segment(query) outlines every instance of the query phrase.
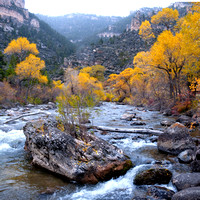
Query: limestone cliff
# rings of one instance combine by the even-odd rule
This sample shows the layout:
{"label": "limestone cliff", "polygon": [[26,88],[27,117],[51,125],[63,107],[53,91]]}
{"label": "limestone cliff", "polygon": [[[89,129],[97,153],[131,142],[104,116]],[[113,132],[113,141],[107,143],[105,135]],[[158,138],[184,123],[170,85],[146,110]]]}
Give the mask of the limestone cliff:
{"label": "limestone cliff", "polygon": [[23,8],[24,10],[25,4],[25,0],[0,0],[0,5],[4,6],[8,6],[9,7],[13,5],[18,6],[16,7]]}
{"label": "limestone cliff", "polygon": [[16,24],[17,23],[19,25],[28,24],[35,28],[35,29],[39,29],[40,28],[39,21],[36,19],[30,19],[29,13],[27,9],[23,8],[25,7],[25,0],[0,0],[0,14],[1,18],[5,19],[12,18]]}

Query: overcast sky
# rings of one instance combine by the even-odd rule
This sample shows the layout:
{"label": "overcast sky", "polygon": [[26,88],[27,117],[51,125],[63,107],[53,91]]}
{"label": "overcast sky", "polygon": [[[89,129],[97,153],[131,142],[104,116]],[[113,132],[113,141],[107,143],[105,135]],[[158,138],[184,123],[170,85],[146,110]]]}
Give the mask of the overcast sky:
{"label": "overcast sky", "polygon": [[52,16],[59,16],[72,13],[81,13],[101,15],[108,16],[128,16],[130,13],[130,11],[138,10],[139,8],[146,7],[166,7],[175,2],[183,2],[186,0],[130,0],[25,0],[26,3],[25,6],[30,12],[35,13]]}

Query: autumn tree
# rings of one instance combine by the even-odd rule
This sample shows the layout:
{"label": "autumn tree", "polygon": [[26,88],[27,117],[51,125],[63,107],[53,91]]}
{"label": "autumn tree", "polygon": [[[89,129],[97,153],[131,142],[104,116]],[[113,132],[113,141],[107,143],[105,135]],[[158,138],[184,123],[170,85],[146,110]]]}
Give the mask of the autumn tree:
{"label": "autumn tree", "polygon": [[87,67],[83,68],[80,72],[87,73],[92,77],[93,77],[99,80],[100,81],[104,81],[104,79],[105,67],[101,65],[93,65],[95,66]]}
{"label": "autumn tree", "polygon": [[152,16],[151,21],[151,23],[158,25],[164,25],[167,29],[168,30],[172,28],[175,24],[178,19],[179,15],[178,11],[176,9],[174,10],[171,8],[163,8],[161,12],[160,10],[156,15]]}
{"label": "autumn tree", "polygon": [[100,81],[96,78],[92,76],[90,76],[90,73],[92,68],[90,67],[85,67],[87,68],[83,68],[80,72],[77,70],[70,68],[67,69],[65,73],[65,84],[67,88],[67,91],[68,95],[76,95],[80,94],[83,96],[91,96],[98,101],[98,100],[102,100],[104,97],[103,87],[101,81]]}
{"label": "autumn tree", "polygon": [[28,38],[22,37],[17,38],[19,39],[13,40],[9,43],[7,47],[4,51],[4,54],[9,55],[15,55],[17,57],[18,61],[17,61],[18,63],[22,61],[30,54],[36,55],[40,53],[39,52],[37,49],[36,44],[32,43],[31,43],[26,39]]}
{"label": "autumn tree", "polygon": [[131,68],[127,68],[118,75],[116,74],[112,74],[110,75],[108,80],[107,81],[109,85],[113,88],[113,91],[116,95],[116,97],[119,102],[123,102],[125,99],[130,97],[131,91],[131,78],[133,74],[134,70]]}
{"label": "autumn tree", "polygon": [[152,29],[151,25],[149,21],[145,20],[144,23],[143,21],[139,29],[139,34],[144,41],[148,44],[154,37],[155,39],[155,36],[152,30]]}
{"label": "autumn tree", "polygon": [[185,52],[187,55],[188,62],[183,71],[184,73],[187,77],[188,82],[191,83],[195,81],[196,79],[200,77],[200,62],[199,58],[200,52],[200,20],[199,22],[200,16],[200,3],[194,3],[194,5],[192,9],[194,13],[190,13],[180,20],[180,31],[183,35],[183,41],[185,45]]}
{"label": "autumn tree", "polygon": [[39,58],[32,54],[30,54],[26,59],[18,64],[17,65],[15,70],[16,74],[21,81],[26,82],[27,90],[25,99],[27,103],[27,101],[30,89],[34,84],[36,80],[37,81],[41,83],[47,83],[48,81],[47,77],[42,75],[41,72],[41,71],[45,66],[45,62],[43,61]]}
{"label": "autumn tree", "polygon": [[155,43],[151,49],[150,54],[151,52],[151,65],[157,68],[158,69],[163,70],[167,75],[169,80],[170,92],[170,97],[174,97],[174,101],[179,93],[180,95],[181,93],[180,80],[181,73],[187,61],[187,56],[185,52],[185,46],[183,42],[183,35],[180,33],[176,33],[175,35],[170,31],[164,31],[158,38],[156,43]]}

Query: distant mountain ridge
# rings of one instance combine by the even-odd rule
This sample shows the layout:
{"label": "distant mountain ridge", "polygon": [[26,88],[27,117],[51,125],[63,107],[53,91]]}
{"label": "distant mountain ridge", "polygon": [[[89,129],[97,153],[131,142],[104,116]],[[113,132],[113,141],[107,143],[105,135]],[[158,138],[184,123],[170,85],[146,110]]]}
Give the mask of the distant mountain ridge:
{"label": "distant mountain ridge", "polygon": [[113,24],[117,22],[123,18],[121,17],[100,16],[88,14],[69,14],[64,16],[54,17],[47,16],[41,15],[36,15],[42,20],[49,24],[51,27],[70,40],[75,43],[80,42],[87,38],[99,33],[104,29],[106,29],[108,26]]}

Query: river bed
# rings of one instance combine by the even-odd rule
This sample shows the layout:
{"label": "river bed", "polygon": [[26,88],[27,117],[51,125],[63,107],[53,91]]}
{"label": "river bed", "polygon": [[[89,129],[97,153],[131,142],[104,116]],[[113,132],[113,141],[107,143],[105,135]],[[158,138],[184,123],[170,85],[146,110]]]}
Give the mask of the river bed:
{"label": "river bed", "polygon": [[[26,107],[21,107],[5,111],[6,110],[0,110],[0,199],[3,200],[13,199],[26,200],[44,199],[59,200],[114,200],[130,200],[139,193],[141,195],[143,190],[133,184],[133,180],[136,173],[140,170],[152,165],[156,162],[160,162],[170,170],[175,170],[171,163],[172,157],[161,154],[157,151],[156,137],[147,135],[128,133],[110,133],[108,132],[103,134],[99,131],[95,131],[95,134],[103,139],[120,148],[125,152],[136,166],[128,171],[124,176],[94,185],[81,185],[74,183],[69,183],[42,169],[32,166],[28,156],[24,149],[25,137],[22,129],[26,122],[47,115],[58,115],[55,109],[49,108],[45,105],[37,106],[30,106]],[[146,125],[140,126],[134,126],[137,128],[150,128],[158,130],[164,130],[160,123],[162,120],[172,120],[174,119],[165,117],[160,113],[156,111],[149,111],[142,108],[138,108],[127,105],[118,105],[114,103],[103,103],[100,107],[96,107],[91,111],[92,115],[90,119],[93,125],[115,127],[128,128],[132,127],[131,122],[119,119],[125,113],[136,113],[136,116],[142,121],[146,123]],[[31,116],[27,116],[17,119],[23,112],[23,116],[27,114],[40,113]],[[163,185],[170,189],[175,190],[171,183],[168,185]]]}

